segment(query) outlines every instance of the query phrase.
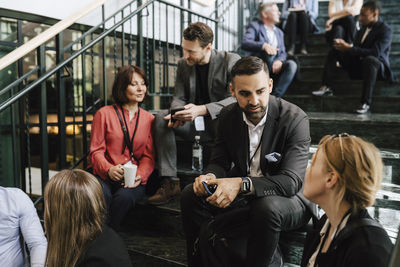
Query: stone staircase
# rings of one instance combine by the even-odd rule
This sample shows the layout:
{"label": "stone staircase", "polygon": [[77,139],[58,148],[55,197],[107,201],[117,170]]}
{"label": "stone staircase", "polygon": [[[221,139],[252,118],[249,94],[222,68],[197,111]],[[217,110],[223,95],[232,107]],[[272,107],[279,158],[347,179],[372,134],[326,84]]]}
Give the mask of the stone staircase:
{"label": "stone staircase", "polygon": [[[311,95],[311,91],[316,90],[320,85],[323,66],[328,50],[323,34],[310,35],[308,49],[309,55],[297,55],[300,63],[300,79],[293,84],[284,98],[302,108],[309,116],[312,142],[313,146],[310,150],[310,159],[315,150],[315,146],[323,135],[335,133],[347,132],[364,138],[372,142],[380,148],[385,165],[385,174],[384,183],[375,205],[370,211],[382,224],[388,232],[393,241],[396,239],[400,218],[400,85],[378,81],[374,93],[372,109],[372,114],[366,115],[357,115],[352,111],[358,106],[361,93],[361,81],[350,80],[342,69],[337,70],[337,79],[333,86],[335,93],[332,97],[316,97]],[[140,204],[131,211],[124,224],[124,239],[127,245],[134,266],[186,266],[185,244],[180,213],[179,198],[165,205],[157,207]],[[393,40],[390,60],[392,69],[397,77],[400,77],[400,18],[397,14],[400,4],[397,0],[383,0],[382,18],[389,23],[393,30]],[[302,249],[302,243],[305,237],[305,232],[296,232],[289,235],[283,234],[281,245],[284,254],[285,266],[298,266],[301,259]],[[178,165],[182,188],[193,180],[199,174],[190,170],[191,161],[191,144],[178,140]],[[322,30],[327,16],[327,10],[328,2],[319,2],[320,16],[317,21]],[[205,161],[207,161],[210,150],[206,145],[205,154]]]}

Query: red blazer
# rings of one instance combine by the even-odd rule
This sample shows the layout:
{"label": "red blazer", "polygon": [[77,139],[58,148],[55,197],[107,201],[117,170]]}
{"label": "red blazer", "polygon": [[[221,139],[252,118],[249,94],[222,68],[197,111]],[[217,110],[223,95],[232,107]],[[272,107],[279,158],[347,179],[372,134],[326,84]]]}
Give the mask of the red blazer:
{"label": "red blazer", "polygon": [[[97,111],[93,119],[92,125],[90,151],[89,158],[93,167],[93,172],[104,180],[108,178],[108,169],[118,164],[124,164],[130,160],[130,155],[128,147],[122,152],[124,145],[124,136],[119,119],[112,105],[108,105],[103,107]],[[138,166],[137,175],[141,175],[142,179],[141,184],[146,184],[149,176],[153,172],[155,159],[152,134],[151,132],[154,116],[140,107],[140,115],[136,133],[133,144],[133,153],[139,162],[131,161]],[[129,122],[129,110],[123,109],[128,126],[130,138],[132,138],[136,123],[137,113]],[[120,108],[117,109],[121,112]]]}

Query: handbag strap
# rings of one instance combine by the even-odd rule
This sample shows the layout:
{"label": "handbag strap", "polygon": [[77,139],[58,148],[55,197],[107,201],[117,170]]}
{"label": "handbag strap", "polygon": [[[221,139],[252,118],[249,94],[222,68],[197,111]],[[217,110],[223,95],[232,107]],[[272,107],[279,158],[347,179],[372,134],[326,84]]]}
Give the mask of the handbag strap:
{"label": "handbag strap", "polygon": [[122,152],[123,154],[126,146],[127,146],[131,156],[136,162],[140,162],[139,161],[135,156],[133,152],[133,139],[136,133],[137,126],[139,117],[139,109],[138,112],[135,128],[133,135],[132,142],[131,141],[129,138],[129,135],[126,127],[119,113],[118,109],[116,105],[113,105],[115,111],[117,115],[120,122],[121,127],[124,135],[124,146]]}

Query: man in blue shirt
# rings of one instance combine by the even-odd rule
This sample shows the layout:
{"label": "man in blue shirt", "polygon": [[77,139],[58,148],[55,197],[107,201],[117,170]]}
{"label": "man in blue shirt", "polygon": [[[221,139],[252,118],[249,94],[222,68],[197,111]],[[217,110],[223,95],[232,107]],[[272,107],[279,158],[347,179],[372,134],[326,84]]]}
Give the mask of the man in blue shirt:
{"label": "man in blue shirt", "polygon": [[278,97],[282,97],[293,80],[297,70],[297,64],[292,60],[287,60],[287,56],[284,43],[284,36],[282,31],[274,25],[279,23],[280,13],[276,3],[264,3],[259,5],[259,21],[251,22],[247,29],[242,41],[242,47],[246,52],[246,56],[255,56],[260,58],[267,63],[271,77],[277,82],[273,89],[272,95]]}
{"label": "man in blue shirt", "polygon": [[21,267],[26,266],[27,262],[24,253],[24,247],[21,247],[20,234],[21,233],[24,240],[27,245],[30,252],[30,266],[35,267],[39,267],[44,266],[47,247],[47,242],[35,208],[32,202],[24,192],[17,188],[5,188],[0,186],[0,266],[6,266]]}

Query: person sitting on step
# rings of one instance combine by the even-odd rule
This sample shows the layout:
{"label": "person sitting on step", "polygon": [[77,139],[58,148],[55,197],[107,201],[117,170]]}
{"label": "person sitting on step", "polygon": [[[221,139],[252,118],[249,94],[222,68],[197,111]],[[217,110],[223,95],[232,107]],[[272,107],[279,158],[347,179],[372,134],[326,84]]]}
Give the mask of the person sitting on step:
{"label": "person sitting on step", "polygon": [[297,65],[295,61],[287,58],[284,43],[284,38],[282,30],[275,26],[279,21],[280,13],[278,7],[275,3],[263,3],[259,5],[258,13],[259,15],[259,21],[251,22],[247,28],[243,38],[241,46],[243,50],[245,50],[247,56],[256,56],[265,61],[269,69],[269,72],[272,78],[277,81],[274,85],[272,94],[278,97],[282,97],[293,80],[297,70]]}
{"label": "person sitting on step", "polygon": [[213,31],[209,26],[201,22],[191,23],[183,32],[182,45],[184,57],[179,60],[176,73],[175,90],[170,109],[180,108],[184,110],[176,112],[171,121],[171,114],[164,110],[155,115],[154,136],[157,157],[156,166],[158,173],[162,178],[161,186],[154,195],[148,199],[148,204],[159,205],[167,202],[180,193],[179,179],[177,177],[177,152],[175,134],[187,141],[193,142],[196,134],[196,129],[205,130],[201,134],[201,140],[206,142],[214,139],[215,133],[215,126],[220,110],[225,106],[235,101],[229,94],[230,71],[233,65],[240,57],[236,54],[212,49]]}
{"label": "person sitting on step", "polygon": [[354,45],[348,43],[342,39],[335,39],[335,43],[333,47],[329,52],[324,68],[322,80],[323,85],[317,91],[313,91],[312,94],[319,96],[333,93],[331,88],[334,78],[334,71],[336,67],[336,62],[339,61],[340,65],[347,71],[352,79],[363,79],[363,91],[361,99],[361,104],[355,112],[362,114],[369,111],[371,105],[374,86],[377,78],[390,81],[394,81],[390,66],[389,59],[390,49],[392,38],[392,30],[379,16],[381,6],[379,2],[375,1],[371,1],[363,4],[359,19],[362,28],[356,33]]}
{"label": "person sitting on step", "polygon": [[327,41],[330,46],[334,46],[334,39],[342,39],[348,43],[353,44],[355,33],[356,35],[356,24],[357,20],[363,1],[361,0],[330,0],[328,10],[329,19],[325,22],[326,30],[325,34]]}
{"label": "person sitting on step", "polygon": [[360,138],[346,134],[324,136],[320,141],[317,151],[313,156],[311,166],[307,169],[303,193],[305,197],[317,204],[325,211],[325,215],[317,222],[315,231],[309,232],[305,244],[301,266],[306,267],[322,266],[327,267],[359,266],[366,267],[388,266],[393,246],[387,233],[378,222],[371,218],[366,208],[372,205],[382,180],[383,166],[379,151],[374,145]]}
{"label": "person sitting on step", "polygon": [[[270,78],[266,63],[258,57],[250,56],[239,60],[232,68],[230,89],[237,102],[225,107],[221,112],[218,123],[217,134],[210,162],[202,175],[196,178],[194,183],[186,186],[182,193],[181,200],[182,217],[187,246],[187,254],[189,266],[209,266],[197,259],[201,254],[196,253],[195,243],[200,231],[215,216],[245,209],[243,228],[236,233],[249,233],[241,249],[245,255],[243,266],[264,267],[269,265],[277,248],[281,231],[297,229],[309,221],[314,206],[302,196],[301,190],[308,159],[308,152],[310,141],[308,117],[300,108],[282,99],[270,95],[274,82]],[[206,191],[203,182],[208,186],[217,185],[214,193]],[[226,223],[230,225],[235,224],[235,219]],[[233,266],[238,266],[237,261]]]}
{"label": "person sitting on step", "polygon": [[[147,94],[148,81],[144,71],[139,67],[132,65],[127,65],[119,69],[113,84],[112,93],[115,105],[105,106],[98,110],[93,118],[89,158],[93,168],[93,172],[98,178],[103,190],[107,206],[109,225],[117,232],[121,232],[121,222],[130,209],[134,207],[136,202],[145,197],[145,185],[154,168],[155,159],[152,133],[151,133],[154,116],[139,106]],[[129,185],[124,184],[124,168],[135,168],[135,164],[137,168],[134,183]]]}
{"label": "person sitting on step", "polygon": [[[9,188],[0,186],[0,266],[10,266],[23,267],[25,266],[40,267],[46,266],[45,262],[47,243],[36,209],[28,195],[19,188]],[[29,255],[26,250],[27,246],[29,250]]]}
{"label": "person sitting on step", "polygon": [[282,10],[282,14],[283,22],[282,27],[287,35],[288,36],[287,43],[288,50],[287,53],[292,56],[295,54],[295,46],[297,34],[298,32],[300,35],[300,53],[304,55],[308,54],[307,49],[307,38],[310,33],[315,33],[320,32],[315,20],[318,16],[318,0],[285,0],[283,6]]}
{"label": "person sitting on step", "polygon": [[60,171],[50,179],[45,188],[44,197],[44,223],[46,235],[49,243],[47,250],[45,267],[110,267],[114,266],[125,267],[132,267],[128,252],[122,239],[110,228],[104,224],[107,211],[101,185],[98,180],[91,174],[85,171],[77,169]]}

